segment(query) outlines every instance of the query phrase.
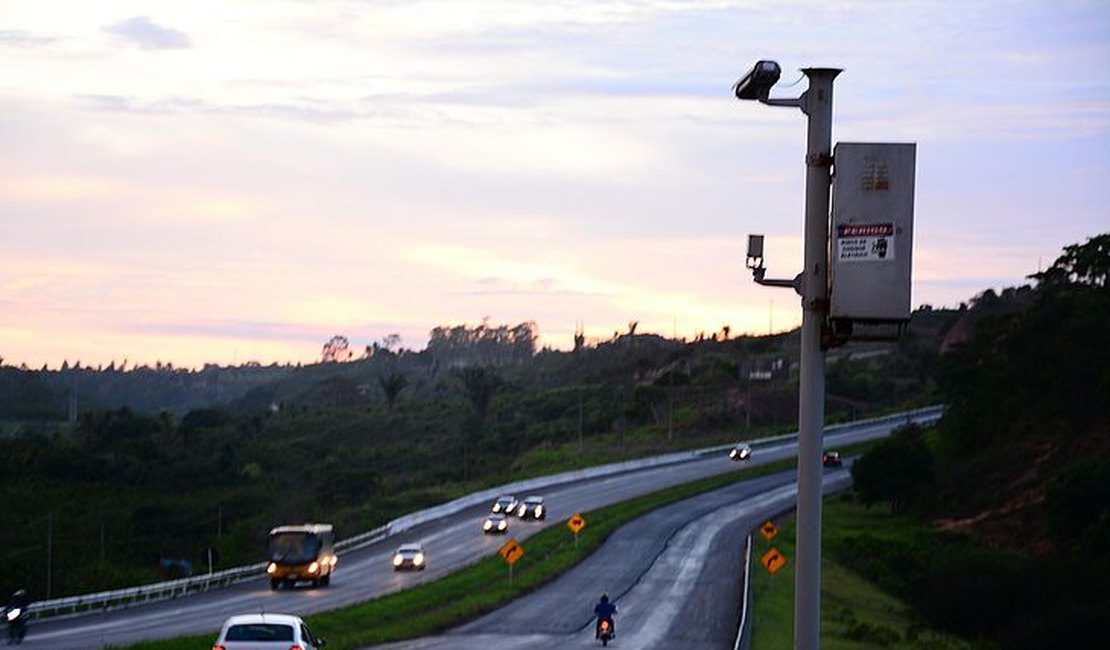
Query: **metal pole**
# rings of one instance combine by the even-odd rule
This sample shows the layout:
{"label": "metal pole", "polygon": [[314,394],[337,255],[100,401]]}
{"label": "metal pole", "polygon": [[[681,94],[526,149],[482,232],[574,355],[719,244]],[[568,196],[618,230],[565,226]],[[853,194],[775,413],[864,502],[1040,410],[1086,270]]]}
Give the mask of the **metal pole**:
{"label": "metal pole", "polygon": [[803,70],[809,81],[808,89],[802,98],[801,107],[808,117],[806,167],[805,264],[801,279],[803,315],[801,342],[798,455],[798,471],[794,646],[795,650],[818,650],[820,634],[820,597],[822,472],[821,461],[825,390],[825,357],[821,345],[822,328],[827,314],[828,286],[827,277],[831,164],[832,86],[839,69],[809,68]]}

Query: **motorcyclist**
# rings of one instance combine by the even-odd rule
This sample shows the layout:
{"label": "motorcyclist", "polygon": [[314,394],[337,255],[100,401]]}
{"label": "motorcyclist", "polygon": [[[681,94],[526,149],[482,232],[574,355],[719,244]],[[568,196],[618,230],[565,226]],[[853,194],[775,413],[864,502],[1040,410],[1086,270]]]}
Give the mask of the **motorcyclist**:
{"label": "motorcyclist", "polygon": [[610,603],[607,594],[603,594],[600,598],[600,602],[595,606],[594,611],[597,617],[597,622],[595,628],[595,638],[600,638],[601,625],[602,621],[608,621],[611,636],[615,636],[615,626],[613,620],[613,616],[617,613],[617,609],[615,605]]}
{"label": "motorcyclist", "polygon": [[[8,643],[20,643],[26,632],[26,626],[27,608],[29,604],[29,600],[26,590],[20,589],[13,593],[8,606],[5,611],[5,618],[7,619],[8,631]],[[18,609],[18,614],[14,616],[11,614],[16,614]]]}

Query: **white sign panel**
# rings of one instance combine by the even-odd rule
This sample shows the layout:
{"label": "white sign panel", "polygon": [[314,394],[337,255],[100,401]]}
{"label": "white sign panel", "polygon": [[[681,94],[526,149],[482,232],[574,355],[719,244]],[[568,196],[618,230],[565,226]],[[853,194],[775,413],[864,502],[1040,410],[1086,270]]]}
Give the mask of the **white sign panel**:
{"label": "white sign panel", "polygon": [[893,223],[876,223],[874,224],[841,224],[837,226],[837,257],[839,262],[878,262],[894,260],[896,249],[894,240],[895,230]]}

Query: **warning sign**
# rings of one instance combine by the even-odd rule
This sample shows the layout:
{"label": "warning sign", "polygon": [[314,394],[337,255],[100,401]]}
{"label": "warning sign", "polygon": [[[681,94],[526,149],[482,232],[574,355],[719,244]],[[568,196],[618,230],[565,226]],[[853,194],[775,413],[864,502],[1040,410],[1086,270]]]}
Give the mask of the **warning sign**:
{"label": "warning sign", "polygon": [[567,525],[570,530],[577,535],[584,526],[586,522],[580,514],[576,514],[567,521]]}
{"label": "warning sign", "polygon": [[763,525],[760,529],[762,535],[768,542],[777,534],[778,530],[774,523],[768,519]]}
{"label": "warning sign", "polygon": [[524,550],[515,539],[510,539],[498,551],[508,565],[513,566],[524,554]]}
{"label": "warning sign", "polygon": [[773,548],[765,553],[760,559],[760,563],[764,566],[767,571],[773,575],[786,564],[786,558],[775,549]]}
{"label": "warning sign", "polygon": [[857,262],[892,261],[895,257],[894,234],[894,223],[877,223],[875,224],[838,224],[837,229],[837,239],[836,254],[839,262]]}

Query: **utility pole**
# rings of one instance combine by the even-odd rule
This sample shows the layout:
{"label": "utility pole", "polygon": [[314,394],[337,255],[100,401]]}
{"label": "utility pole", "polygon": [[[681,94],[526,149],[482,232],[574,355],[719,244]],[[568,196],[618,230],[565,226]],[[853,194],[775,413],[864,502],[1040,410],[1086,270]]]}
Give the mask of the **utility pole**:
{"label": "utility pole", "polygon": [[825,401],[825,353],[821,346],[822,332],[828,310],[828,276],[829,206],[832,158],[831,143],[833,82],[840,70],[825,68],[808,68],[803,71],[809,79],[809,88],[803,96],[801,108],[808,118],[806,166],[805,267],[801,275],[803,318],[801,340],[798,465],[797,523],[794,642],[796,650],[818,650],[820,637],[820,604],[822,476],[821,456]]}
{"label": "utility pole", "polygon": [[771,99],[768,92],[782,74],[778,64],[772,61],[760,61],[736,84],[735,93],[740,100],[756,100],[768,105],[800,108],[808,117],[806,168],[804,269],[792,280],[764,279],[762,235],[749,237],[748,263],[758,284],[795,289],[801,297],[803,311],[800,362],[797,510],[794,641],[794,650],[818,650],[820,635],[820,600],[822,469],[821,462],[825,391],[825,355],[822,345],[822,336],[828,314],[828,258],[832,153],[831,142],[833,81],[841,70],[830,68],[808,68],[802,70],[809,82],[807,91],[796,99]]}

